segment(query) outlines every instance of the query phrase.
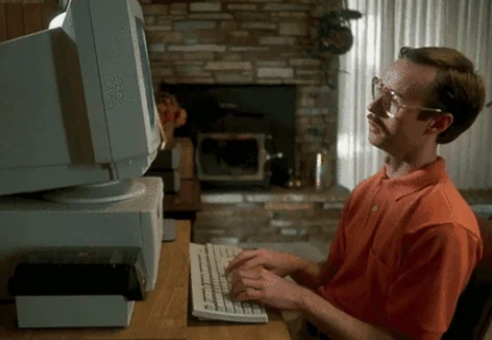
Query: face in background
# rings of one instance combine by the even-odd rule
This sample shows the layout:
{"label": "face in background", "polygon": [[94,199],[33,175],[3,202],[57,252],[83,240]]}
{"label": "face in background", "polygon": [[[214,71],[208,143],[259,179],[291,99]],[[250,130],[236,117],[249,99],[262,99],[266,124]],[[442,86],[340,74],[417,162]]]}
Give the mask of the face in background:
{"label": "face in background", "polygon": [[415,64],[403,58],[393,63],[386,75],[382,77],[383,91],[392,90],[397,93],[395,99],[401,107],[395,113],[394,117],[389,116],[385,109],[384,100],[381,96],[377,98],[370,104],[368,117],[369,123],[369,143],[396,157],[403,158],[408,155],[413,154],[430,143],[435,143],[435,139],[439,131],[430,128],[439,114],[429,114],[426,119],[422,119],[422,110],[410,108],[404,106],[416,106],[425,107],[427,100],[431,94],[432,86],[437,74],[437,70],[430,66]]}

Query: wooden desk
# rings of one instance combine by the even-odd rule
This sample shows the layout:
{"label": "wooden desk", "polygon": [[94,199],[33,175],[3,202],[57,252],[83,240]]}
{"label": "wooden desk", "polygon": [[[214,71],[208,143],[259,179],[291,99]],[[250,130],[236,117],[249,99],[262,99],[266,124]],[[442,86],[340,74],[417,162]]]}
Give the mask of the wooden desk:
{"label": "wooden desk", "polygon": [[191,315],[188,320],[188,326],[186,330],[186,339],[191,340],[220,340],[224,339],[245,340],[290,340],[291,338],[286,326],[278,312],[268,312],[269,316],[269,320],[268,324],[240,324],[215,321],[206,322],[197,320]]}
{"label": "wooden desk", "polygon": [[238,324],[222,322],[209,322],[199,321],[188,313],[189,271],[189,245],[191,225],[189,221],[178,221],[176,241],[162,244],[161,256],[158,280],[154,291],[148,295],[148,300],[136,303],[134,313],[129,327],[122,329],[65,329],[43,330],[21,330],[16,327],[15,305],[0,305],[0,340],[124,340],[157,340],[174,339],[205,340],[209,339],[218,340],[241,339],[268,340],[290,340],[289,333],[278,312],[269,313],[270,320],[268,324]]}

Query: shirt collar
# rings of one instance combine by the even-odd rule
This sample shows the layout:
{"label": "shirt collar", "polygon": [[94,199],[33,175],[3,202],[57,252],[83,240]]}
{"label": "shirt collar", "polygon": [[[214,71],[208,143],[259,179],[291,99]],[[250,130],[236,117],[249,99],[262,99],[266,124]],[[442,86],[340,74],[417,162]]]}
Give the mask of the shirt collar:
{"label": "shirt collar", "polygon": [[399,178],[391,179],[387,178],[387,167],[386,163],[377,174],[377,185],[384,185],[386,189],[394,199],[396,201],[403,197],[411,194],[427,186],[435,184],[444,181],[447,177],[445,160],[441,156],[437,156],[437,160],[422,167],[410,173]]}

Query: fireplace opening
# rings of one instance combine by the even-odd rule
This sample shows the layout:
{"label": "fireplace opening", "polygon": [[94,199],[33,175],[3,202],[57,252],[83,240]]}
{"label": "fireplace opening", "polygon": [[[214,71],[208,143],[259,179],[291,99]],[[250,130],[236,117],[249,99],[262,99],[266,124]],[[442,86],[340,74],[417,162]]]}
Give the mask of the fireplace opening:
{"label": "fireplace opening", "polygon": [[266,189],[273,185],[285,185],[289,178],[289,169],[295,168],[295,129],[296,85],[254,85],[162,84],[161,90],[175,95],[179,103],[188,113],[187,124],[174,132],[177,137],[190,137],[195,146],[195,157],[199,178],[204,189],[236,189],[257,188]]}
{"label": "fireplace opening", "polygon": [[204,136],[199,143],[198,164],[200,165],[203,176],[229,177],[239,177],[256,175],[258,173],[260,148],[256,139],[247,136],[237,135],[214,135]]}

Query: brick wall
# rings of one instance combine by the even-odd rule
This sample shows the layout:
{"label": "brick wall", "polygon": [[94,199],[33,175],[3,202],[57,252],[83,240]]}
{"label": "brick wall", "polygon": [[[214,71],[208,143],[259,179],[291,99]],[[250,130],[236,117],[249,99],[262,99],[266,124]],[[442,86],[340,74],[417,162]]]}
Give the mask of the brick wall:
{"label": "brick wall", "polygon": [[343,207],[349,192],[344,188],[333,186],[329,191],[317,192],[308,188],[293,191],[281,188],[276,188],[267,193],[207,193],[202,196],[202,211],[198,214],[194,229],[194,242],[201,243],[209,242],[234,244],[248,242],[292,242],[331,241],[336,232]]}
{"label": "brick wall", "polygon": [[[195,2],[184,1],[140,0],[144,10],[153,78],[156,89],[161,83],[208,84],[216,83],[231,84],[297,84],[296,131],[296,155],[298,175],[312,173],[311,169],[305,166],[320,147],[328,148],[330,157],[326,188],[335,184],[336,164],[337,100],[338,57],[326,55],[324,61],[312,56],[317,20],[326,11],[340,8],[342,0],[214,0]],[[270,192],[261,194],[233,193],[215,195],[206,193],[202,194],[203,208],[198,215],[194,230],[194,242],[254,242],[307,241],[313,238],[322,240],[331,238],[336,230],[339,215],[345,197],[328,192],[320,194],[309,188],[290,192],[286,189],[277,188]]]}
{"label": "brick wall", "polygon": [[305,169],[300,164],[307,164],[312,154],[322,146],[330,151],[330,170],[326,179],[327,187],[335,183],[336,163],[337,97],[338,56],[327,56],[324,62],[308,53],[314,47],[315,29],[318,18],[327,10],[340,8],[341,0],[237,0],[214,0],[195,2],[188,1],[140,0],[145,14],[147,39],[149,44],[152,73],[156,89],[162,83],[188,83],[267,84],[297,84],[296,125],[297,130],[296,147],[297,170]]}

